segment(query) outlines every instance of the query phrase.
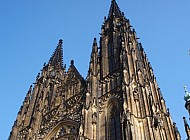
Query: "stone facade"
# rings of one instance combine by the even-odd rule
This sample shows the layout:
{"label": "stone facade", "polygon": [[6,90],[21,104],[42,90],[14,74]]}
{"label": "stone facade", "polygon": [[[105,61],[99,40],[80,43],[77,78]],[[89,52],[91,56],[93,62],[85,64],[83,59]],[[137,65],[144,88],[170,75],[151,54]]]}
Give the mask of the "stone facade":
{"label": "stone facade", "polygon": [[120,10],[115,0],[112,1],[108,17],[105,17],[101,30],[100,44],[99,48],[95,37],[93,43],[91,56],[89,66],[89,70],[86,78],[84,80],[74,65],[73,59],[67,72],[63,63],[62,40],[60,40],[55,51],[47,64],[45,64],[41,72],[36,78],[34,86],[31,86],[19,111],[17,117],[10,134],[9,140],[87,140],[154,140],[179,140],[180,136],[175,124],[173,124],[169,111],[166,107],[165,102],[155,78],[153,70],[141,45],[138,41],[135,30],[131,26],[129,21]]}

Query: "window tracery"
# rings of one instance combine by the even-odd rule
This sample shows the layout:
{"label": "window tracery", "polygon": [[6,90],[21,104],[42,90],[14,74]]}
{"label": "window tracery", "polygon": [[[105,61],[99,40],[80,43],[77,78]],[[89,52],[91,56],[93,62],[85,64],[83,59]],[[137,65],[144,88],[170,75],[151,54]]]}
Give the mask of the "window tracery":
{"label": "window tracery", "polygon": [[109,128],[108,130],[109,140],[121,140],[121,129],[120,116],[120,112],[119,103],[116,101],[111,101],[111,102],[108,109],[109,109],[108,119],[109,123],[108,128]]}

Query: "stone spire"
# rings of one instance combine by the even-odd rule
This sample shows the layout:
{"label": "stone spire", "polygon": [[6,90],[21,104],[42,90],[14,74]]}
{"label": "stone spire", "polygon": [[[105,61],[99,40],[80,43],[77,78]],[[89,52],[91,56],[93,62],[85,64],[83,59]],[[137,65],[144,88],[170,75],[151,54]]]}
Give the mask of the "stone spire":
{"label": "stone spire", "polygon": [[63,52],[62,45],[63,41],[64,40],[60,39],[57,47],[54,52],[49,61],[49,65],[51,65],[55,67],[63,67]]}
{"label": "stone spire", "polygon": [[114,16],[116,17],[120,17],[122,15],[120,10],[115,0],[112,0],[111,6],[109,12],[108,18],[110,18]]}
{"label": "stone spire", "polygon": [[94,37],[92,49],[93,52],[97,52],[98,50],[96,37],[95,39]]}

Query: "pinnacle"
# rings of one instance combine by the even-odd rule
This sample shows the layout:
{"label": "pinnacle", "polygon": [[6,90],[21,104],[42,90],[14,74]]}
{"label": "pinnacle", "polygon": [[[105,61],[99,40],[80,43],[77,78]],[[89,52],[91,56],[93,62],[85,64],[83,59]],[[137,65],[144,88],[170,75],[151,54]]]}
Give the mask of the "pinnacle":
{"label": "pinnacle", "polygon": [[122,16],[122,14],[118,6],[118,5],[115,0],[112,0],[111,5],[109,12],[108,18],[114,17],[118,17]]}
{"label": "pinnacle", "polygon": [[97,42],[96,38],[94,38],[93,45],[93,46],[97,46]]}
{"label": "pinnacle", "polygon": [[49,61],[49,64],[56,67],[63,67],[63,63],[62,65],[63,61],[63,52],[62,45],[63,41],[64,40],[60,39],[56,49],[55,50],[52,56]]}
{"label": "pinnacle", "polygon": [[63,40],[61,38],[59,41],[59,45],[60,43],[62,46]]}
{"label": "pinnacle", "polygon": [[71,66],[75,65],[74,64],[74,60],[71,60]]}

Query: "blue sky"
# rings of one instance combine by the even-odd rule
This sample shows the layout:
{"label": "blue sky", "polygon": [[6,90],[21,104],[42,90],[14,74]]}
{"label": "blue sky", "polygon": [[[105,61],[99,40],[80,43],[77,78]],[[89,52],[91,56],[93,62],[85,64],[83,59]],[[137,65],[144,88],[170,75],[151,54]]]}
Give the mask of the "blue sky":
{"label": "blue sky", "polygon": [[[30,1],[22,0],[17,1],[13,0],[0,0],[0,59],[0,93],[1,97],[0,108],[0,139],[3,140],[7,139],[12,126],[15,120],[20,107],[30,86],[35,80],[35,78],[42,67],[44,62],[48,61],[61,37],[64,41],[63,45],[64,49],[64,62],[68,67],[71,59],[75,59],[75,64],[82,76],[86,78],[93,38],[97,37],[98,41],[104,16],[107,16],[111,2],[111,0],[84,0],[80,1],[72,0],[67,1],[63,0],[34,0]],[[119,6],[134,27],[152,66],[159,85],[171,113],[173,121],[176,122],[183,139],[185,139],[182,117],[184,116],[188,117],[188,114],[184,107],[184,99],[183,101],[184,91],[183,86],[186,84],[190,91],[190,81],[189,77],[190,61],[189,51],[190,45],[190,0],[161,0],[157,1],[153,0],[116,0]]]}

